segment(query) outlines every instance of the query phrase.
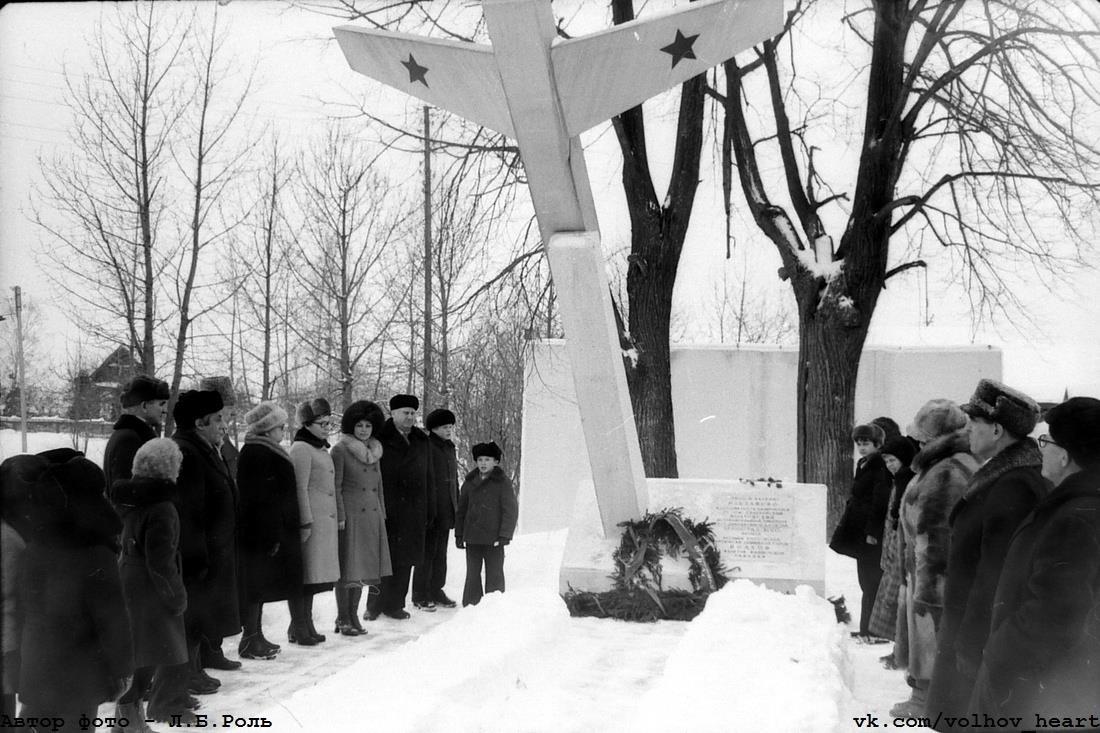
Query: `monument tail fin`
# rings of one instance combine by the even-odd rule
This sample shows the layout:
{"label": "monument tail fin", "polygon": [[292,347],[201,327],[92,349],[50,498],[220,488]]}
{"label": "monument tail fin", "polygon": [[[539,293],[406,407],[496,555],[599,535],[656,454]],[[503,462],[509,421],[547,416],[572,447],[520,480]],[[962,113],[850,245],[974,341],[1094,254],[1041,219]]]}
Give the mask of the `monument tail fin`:
{"label": "monument tail fin", "polygon": [[478,44],[444,40],[346,25],[333,28],[335,36],[350,66],[355,71],[508,136],[514,137],[511,119],[492,48]]}
{"label": "monument tail fin", "polygon": [[711,0],[695,3],[678,10],[626,23],[587,36],[555,42],[551,55],[568,134],[574,136],[728,59],[762,39],[778,34],[783,29],[783,0]]}

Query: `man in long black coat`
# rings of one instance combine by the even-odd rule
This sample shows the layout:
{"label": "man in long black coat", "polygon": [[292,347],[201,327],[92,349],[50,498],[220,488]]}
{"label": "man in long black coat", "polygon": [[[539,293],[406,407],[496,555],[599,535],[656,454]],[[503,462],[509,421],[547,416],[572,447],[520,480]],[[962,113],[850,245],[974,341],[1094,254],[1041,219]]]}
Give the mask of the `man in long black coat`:
{"label": "man in long black coat", "polygon": [[207,694],[216,691],[220,683],[202,670],[203,658],[222,657],[221,644],[223,637],[237,635],[241,627],[238,604],[236,487],[218,448],[223,432],[222,401],[218,392],[192,390],[179,395],[173,414],[178,429],[173,437],[183,455],[178,481],[178,509],[180,517],[180,548],[184,580],[189,600],[185,616],[190,660],[193,666],[191,689],[193,694]]}
{"label": "man in long black coat", "polygon": [[451,439],[457,418],[451,410],[437,409],[429,413],[425,420],[429,443],[433,478],[433,484],[429,499],[435,506],[435,519],[426,529],[425,550],[422,564],[417,565],[413,579],[413,600],[415,607],[430,610],[436,605],[451,608],[457,604],[444,593],[446,580],[450,530],[455,526],[455,519],[458,503],[458,481],[456,447]]}
{"label": "man in long black coat", "polygon": [[368,619],[374,619],[381,613],[396,619],[406,619],[410,616],[404,609],[412,568],[423,561],[426,527],[434,520],[435,508],[432,497],[433,476],[427,435],[415,426],[419,400],[415,396],[398,394],[389,401],[391,415],[377,436],[383,447],[383,454],[380,462],[386,513],[386,523],[393,574],[381,579],[381,594],[368,597]]}
{"label": "man in long black coat", "polygon": [[167,410],[170,391],[167,382],[145,375],[137,375],[125,386],[120,398],[122,413],[115,423],[104,453],[103,467],[109,496],[115,481],[131,478],[133,457],[141,446],[159,435]]}
{"label": "man in long black coat", "polygon": [[928,695],[927,710],[931,719],[940,719],[937,730],[955,730],[948,721],[965,716],[989,630],[994,594],[1012,534],[1049,488],[1041,472],[1042,459],[1036,441],[1026,436],[1036,427],[1040,406],[1028,396],[993,380],[982,379],[963,410],[970,418],[969,442],[972,455],[983,463],[950,514],[951,538],[946,574],[943,615],[937,639],[937,653]]}
{"label": "man in long black coat", "polygon": [[1051,409],[1046,416],[1050,434],[1039,438],[1044,476],[1055,485],[1013,534],[994,597],[991,625],[970,708],[981,716],[1022,718],[1013,728],[1100,730],[1100,502],[1100,400],[1076,396]]}

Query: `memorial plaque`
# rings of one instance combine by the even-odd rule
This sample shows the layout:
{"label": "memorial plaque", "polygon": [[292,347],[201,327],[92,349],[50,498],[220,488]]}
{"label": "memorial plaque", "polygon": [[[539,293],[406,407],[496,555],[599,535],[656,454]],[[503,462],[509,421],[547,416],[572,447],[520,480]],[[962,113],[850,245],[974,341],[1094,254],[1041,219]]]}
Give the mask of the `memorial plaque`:
{"label": "memorial plaque", "polygon": [[791,563],[794,552],[794,530],[795,496],[789,492],[777,492],[771,495],[740,496],[736,494],[720,494],[715,497],[709,519],[713,522],[719,550],[723,558],[733,561],[743,560],[761,562]]}

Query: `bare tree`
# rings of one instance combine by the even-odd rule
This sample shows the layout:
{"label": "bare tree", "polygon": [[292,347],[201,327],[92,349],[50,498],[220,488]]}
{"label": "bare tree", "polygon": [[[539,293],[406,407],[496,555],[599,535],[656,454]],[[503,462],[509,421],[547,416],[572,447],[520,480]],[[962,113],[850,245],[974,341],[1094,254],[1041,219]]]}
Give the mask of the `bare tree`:
{"label": "bare tree", "polygon": [[[197,85],[192,106],[189,158],[186,162],[178,161],[191,195],[190,218],[187,241],[175,263],[175,278],[170,297],[176,309],[177,325],[171,391],[174,399],[179,390],[190,331],[195,321],[216,308],[227,298],[203,305],[197,302],[198,291],[202,286],[200,278],[200,260],[203,254],[223,240],[240,222],[240,218],[220,216],[225,193],[243,171],[243,162],[253,146],[247,144],[234,146],[230,136],[251,88],[251,76],[239,90],[225,90],[235,60],[223,58],[223,39],[219,34],[216,8],[210,24],[201,38],[198,33],[190,54]],[[172,430],[172,417],[170,411],[165,428],[166,434]],[[219,111],[219,104],[225,104],[224,111]]]}
{"label": "bare tree", "polygon": [[373,347],[380,343],[395,316],[395,295],[399,301],[414,280],[386,282],[380,265],[386,253],[398,245],[402,216],[385,182],[351,137],[334,125],[321,143],[314,145],[301,165],[297,183],[304,220],[300,267],[296,268],[306,319],[294,327],[313,363],[333,384],[344,406],[351,402],[359,366]]}
{"label": "bare tree", "polygon": [[[976,318],[1004,312],[1017,305],[1011,273],[1025,266],[1032,282],[1050,282],[1088,246],[1092,230],[1082,211],[1096,211],[1100,200],[1100,146],[1088,121],[1097,114],[1100,85],[1095,69],[1100,56],[1100,30],[1078,7],[1062,2],[993,0],[872,2],[842,18],[848,28],[869,50],[858,168],[850,181],[815,165],[815,153],[838,138],[827,121],[814,113],[820,99],[798,82],[813,72],[798,66],[797,34],[786,32],[766,43],[751,64],[726,63],[724,90],[715,93],[724,104],[727,189],[734,174],[756,224],[777,249],[799,308],[798,478],[830,486],[830,516],[836,518],[850,474],[850,431],[858,363],[879,297],[891,277],[924,264],[917,242],[932,242],[952,259],[958,284],[968,295]],[[842,227],[831,237],[826,216],[831,206],[843,206]],[[782,177],[763,174],[769,151],[781,161]],[[788,18],[788,30],[803,20],[810,3],[798,3]],[[766,103],[750,108],[750,97]],[[753,74],[765,77],[751,88]]]}
{"label": "bare tree", "polygon": [[157,288],[164,261],[157,253],[161,222],[169,192],[165,172],[167,149],[186,99],[171,74],[189,35],[190,20],[167,21],[153,3],[117,7],[109,23],[100,22],[88,43],[91,52],[90,67],[80,76],[65,70],[67,100],[75,118],[72,140],[75,152],[71,157],[40,161],[45,186],[32,192],[33,219],[49,236],[45,251],[51,278],[68,295],[73,319],[88,333],[131,350],[141,371],[152,373],[156,370]]}

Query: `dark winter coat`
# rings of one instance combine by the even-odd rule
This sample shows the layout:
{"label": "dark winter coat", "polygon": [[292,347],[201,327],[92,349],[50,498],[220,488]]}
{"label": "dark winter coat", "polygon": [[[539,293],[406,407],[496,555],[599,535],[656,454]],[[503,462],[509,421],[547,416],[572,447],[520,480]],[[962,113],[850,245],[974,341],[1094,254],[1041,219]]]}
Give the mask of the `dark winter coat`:
{"label": "dark winter coat", "polygon": [[246,442],[240,452],[238,471],[240,498],[240,556],[246,600],[250,602],[266,602],[286,599],[300,594],[303,581],[302,558],[302,544],[300,540],[300,518],[294,469],[288,455],[261,444]]}
{"label": "dark winter coat", "polygon": [[435,492],[436,526],[449,529],[454,527],[458,498],[458,469],[455,443],[429,432],[428,436],[431,453]]}
{"label": "dark winter coat", "polygon": [[1024,716],[1026,725],[1034,723],[1034,715],[1059,719],[1100,714],[1100,469],[1073,474],[1040,500],[1031,514],[1022,522],[1012,537],[994,597],[991,627],[971,704],[973,709],[996,716]]}
{"label": "dark winter coat", "polygon": [[181,522],[180,543],[183,577],[188,593],[188,606],[185,618],[189,636],[201,635],[211,639],[234,635],[240,631],[236,545],[237,524],[236,489],[227,467],[217,450],[194,430],[181,430],[173,436],[183,455],[178,481],[177,508]]}
{"label": "dark winter coat", "polygon": [[120,570],[124,593],[130,614],[136,667],[179,664],[188,660],[183,614],[188,605],[178,548],[180,527],[178,512],[174,503],[177,487],[169,480],[140,477],[117,482],[113,491],[115,504],[122,516],[123,524]]}
{"label": "dark winter coat", "polygon": [[134,667],[130,623],[119,573],[117,543],[122,523],[105,495],[67,497],[65,505],[27,542],[19,597],[25,612],[22,637],[21,702],[39,709],[69,710],[93,707],[108,698],[111,681],[132,674]]}
{"label": "dark winter coat", "polygon": [[491,545],[500,539],[511,540],[515,530],[518,516],[518,504],[512,483],[498,465],[483,480],[478,470],[471,471],[465,478],[460,491],[456,519],[455,534],[456,540],[469,544]]}
{"label": "dark winter coat", "polygon": [[17,531],[5,519],[0,519],[0,584],[2,600],[2,619],[0,619],[0,633],[5,664],[3,672],[3,694],[11,694],[17,691],[18,665],[18,651],[20,647],[23,622],[22,608],[19,599],[19,588],[21,583],[23,559],[26,547],[25,542]]}
{"label": "dark winter coat", "polygon": [[1041,473],[1042,457],[1034,440],[1027,438],[1009,446],[993,457],[975,473],[969,486],[950,514],[951,535],[945,585],[943,618],[937,641],[937,653],[928,700],[929,716],[955,717],[966,713],[989,630],[993,599],[1009,542],[1015,530],[1049,488]]}
{"label": "dark winter coat", "polygon": [[426,526],[434,517],[435,503],[428,498],[433,496],[434,476],[427,435],[415,427],[410,430],[407,441],[390,418],[376,436],[384,448],[380,463],[386,514],[386,526],[392,564],[395,568],[420,564],[424,555]]}
{"label": "dark winter coat", "polygon": [[[892,484],[892,478],[881,455],[877,453],[859,459],[853,479],[851,493],[842,516],[835,530],[829,546],[836,552],[861,560],[878,563],[881,555],[881,543]],[[874,537],[878,544],[870,544],[865,540],[869,536]]]}
{"label": "dark winter coat", "polygon": [[900,509],[900,521],[904,537],[903,547],[907,589],[909,594],[906,612],[909,629],[909,676],[919,680],[931,679],[937,646],[936,637],[942,615],[948,556],[950,548],[950,528],[948,519],[952,510],[965,491],[978,467],[977,462],[969,452],[969,441],[965,431],[957,431],[934,439],[926,443],[913,461],[915,475],[905,492]]}
{"label": "dark winter coat", "polygon": [[116,481],[131,478],[134,455],[143,444],[157,437],[156,431],[144,420],[131,414],[122,414],[115,423],[104,452],[103,466],[108,492],[112,491]]}

